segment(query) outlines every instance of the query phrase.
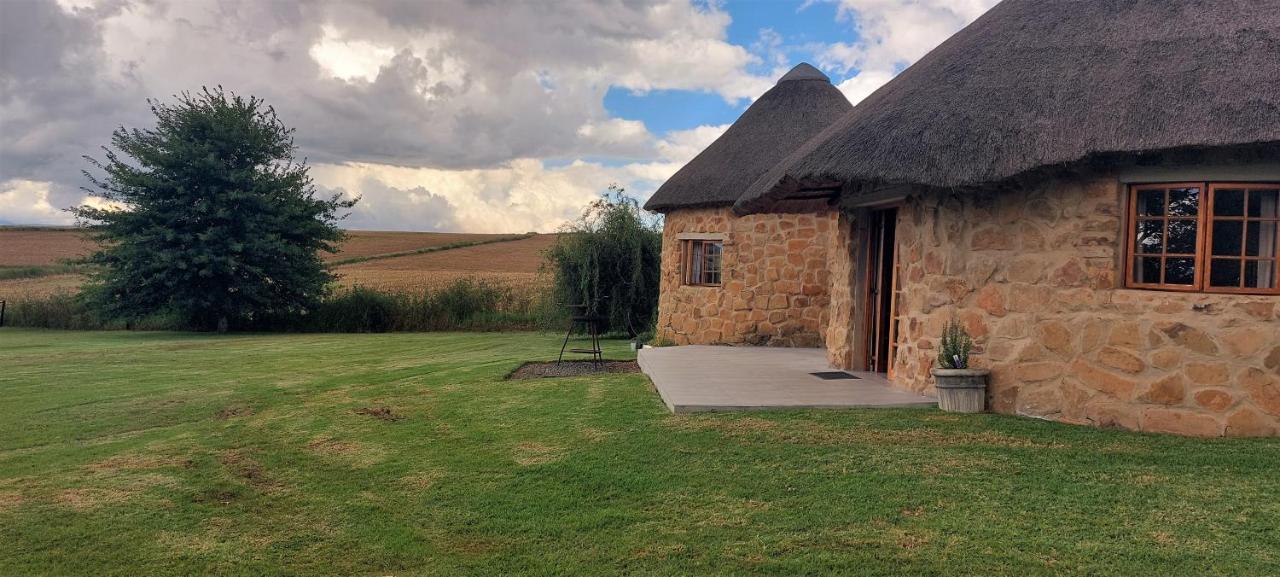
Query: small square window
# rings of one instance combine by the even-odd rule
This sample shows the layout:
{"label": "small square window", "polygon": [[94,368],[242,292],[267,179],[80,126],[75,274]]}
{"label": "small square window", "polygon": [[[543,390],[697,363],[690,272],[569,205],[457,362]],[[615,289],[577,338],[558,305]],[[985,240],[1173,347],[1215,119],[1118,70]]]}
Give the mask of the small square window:
{"label": "small square window", "polygon": [[685,240],[684,245],[684,282],[688,285],[716,286],[721,284],[722,276],[722,265],[723,241],[717,240]]}

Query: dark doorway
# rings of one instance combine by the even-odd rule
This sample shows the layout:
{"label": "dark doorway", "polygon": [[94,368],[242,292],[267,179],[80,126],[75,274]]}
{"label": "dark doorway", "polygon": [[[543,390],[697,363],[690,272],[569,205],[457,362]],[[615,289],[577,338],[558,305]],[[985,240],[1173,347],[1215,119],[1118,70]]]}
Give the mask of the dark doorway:
{"label": "dark doorway", "polygon": [[896,278],[897,258],[895,231],[897,216],[897,207],[872,211],[869,230],[867,262],[866,343],[866,367],[870,372],[891,373],[896,337],[896,296],[898,283]]}

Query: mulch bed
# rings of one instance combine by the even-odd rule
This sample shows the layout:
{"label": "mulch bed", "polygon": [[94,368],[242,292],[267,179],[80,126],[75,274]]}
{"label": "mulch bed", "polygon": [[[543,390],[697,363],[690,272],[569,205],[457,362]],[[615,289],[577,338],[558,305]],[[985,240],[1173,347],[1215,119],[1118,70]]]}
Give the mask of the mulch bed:
{"label": "mulch bed", "polygon": [[558,364],[554,362],[531,362],[523,364],[508,376],[508,380],[519,380],[552,377],[564,377],[611,373],[640,373],[640,367],[635,361],[605,361],[598,363],[591,361],[573,360],[575,361],[564,361]]}

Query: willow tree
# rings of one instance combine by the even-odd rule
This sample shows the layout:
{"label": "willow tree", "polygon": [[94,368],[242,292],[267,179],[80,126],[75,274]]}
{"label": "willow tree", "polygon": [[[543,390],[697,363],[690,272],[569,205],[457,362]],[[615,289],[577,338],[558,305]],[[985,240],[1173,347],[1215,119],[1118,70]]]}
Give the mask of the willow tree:
{"label": "willow tree", "polygon": [[99,265],[85,294],[101,313],[110,318],[135,318],[158,314],[172,314],[193,328],[206,330],[245,326],[261,315],[296,312],[314,306],[333,279],[318,253],[334,251],[343,234],[336,224],[356,201],[317,197],[305,163],[296,161],[293,133],[261,99],[226,93],[220,88],[179,95],[173,104],[148,101],[157,123],[153,129],[116,129],[103,161],[85,157],[101,174],[84,171],[92,186],[84,189],[100,201],[70,209],[100,247],[87,260]]}
{"label": "willow tree", "polygon": [[607,317],[610,331],[622,331],[634,336],[651,328],[656,318],[659,289],[661,234],[658,220],[646,216],[636,200],[625,195],[622,188],[610,186],[609,191],[586,208],[580,218],[564,227],[557,241],[547,252],[547,262],[555,276],[555,297],[561,304],[585,304],[592,313]]}

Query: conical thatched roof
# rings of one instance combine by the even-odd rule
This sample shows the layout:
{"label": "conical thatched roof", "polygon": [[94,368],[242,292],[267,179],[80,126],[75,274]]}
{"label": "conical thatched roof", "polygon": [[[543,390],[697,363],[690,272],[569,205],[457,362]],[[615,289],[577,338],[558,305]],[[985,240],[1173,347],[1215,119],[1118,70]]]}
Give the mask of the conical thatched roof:
{"label": "conical thatched roof", "polygon": [[645,209],[664,212],[676,208],[700,206],[732,205],[749,186],[768,169],[851,109],[851,105],[839,90],[832,86],[828,77],[809,64],[802,63],[783,76],[776,85],[754,102],[728,130],[663,184],[646,203]]}
{"label": "conical thatched roof", "polygon": [[1096,159],[1116,160],[1147,152],[1241,146],[1280,156],[1280,0],[1005,0],[859,104],[855,109],[757,180],[734,206],[739,213],[760,211],[809,182],[839,181],[851,185],[910,184],[958,188],[997,182],[1034,170]]}

